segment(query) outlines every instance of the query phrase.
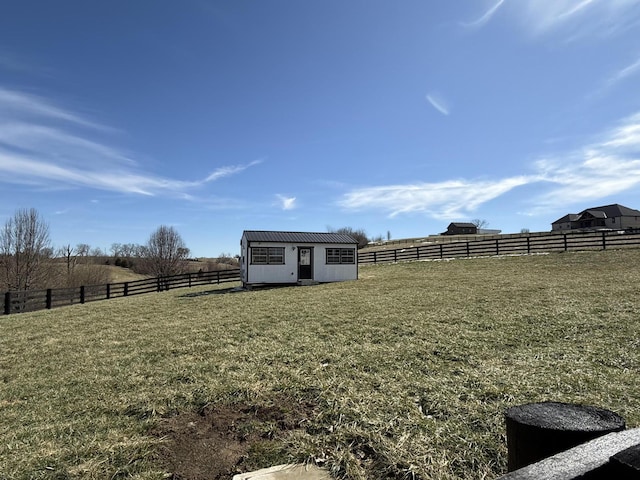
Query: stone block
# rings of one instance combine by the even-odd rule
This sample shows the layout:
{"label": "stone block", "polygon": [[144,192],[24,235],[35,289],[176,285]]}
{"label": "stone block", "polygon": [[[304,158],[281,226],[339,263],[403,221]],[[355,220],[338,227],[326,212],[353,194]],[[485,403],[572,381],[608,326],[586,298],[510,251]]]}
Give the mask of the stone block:
{"label": "stone block", "polygon": [[252,472],[234,475],[233,480],[332,480],[327,471],[320,468],[312,464],[286,464],[267,468]]}

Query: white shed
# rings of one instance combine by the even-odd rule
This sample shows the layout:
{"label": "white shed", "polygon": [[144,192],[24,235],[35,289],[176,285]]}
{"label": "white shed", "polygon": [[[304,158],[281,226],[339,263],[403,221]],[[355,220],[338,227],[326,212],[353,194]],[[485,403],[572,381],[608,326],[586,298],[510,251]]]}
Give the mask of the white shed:
{"label": "white shed", "polygon": [[327,233],[291,232],[269,231],[244,231],[241,240],[241,256],[240,263],[242,285],[273,284],[288,284],[353,280],[358,279],[357,241],[347,234]]}

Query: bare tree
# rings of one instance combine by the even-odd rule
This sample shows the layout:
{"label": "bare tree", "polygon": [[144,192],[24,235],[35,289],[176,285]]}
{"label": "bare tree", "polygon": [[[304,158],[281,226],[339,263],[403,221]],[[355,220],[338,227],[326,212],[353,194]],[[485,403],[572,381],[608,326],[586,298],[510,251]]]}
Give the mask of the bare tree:
{"label": "bare tree", "polygon": [[222,253],[217,257],[215,262],[218,264],[225,264],[234,266],[238,266],[238,259],[235,257],[230,253]]}
{"label": "bare tree", "polygon": [[130,243],[126,243],[128,244],[123,244],[121,245],[120,254],[122,257],[129,259],[136,256],[136,255],[139,250],[139,246],[136,244]]}
{"label": "bare tree", "polygon": [[111,247],[110,248],[111,253],[114,258],[121,256],[122,246],[120,243],[112,243]]}
{"label": "bare tree", "polygon": [[184,272],[186,268],[185,264],[189,255],[189,251],[181,237],[175,228],[162,225],[155,231],[151,235],[144,250],[145,256],[145,261],[148,273],[160,277],[179,274]]}
{"label": "bare tree", "polygon": [[75,248],[78,256],[83,257],[89,256],[91,249],[90,245],[83,243],[78,243]]}
{"label": "bare tree", "polygon": [[32,209],[18,209],[13,217],[8,220],[0,231],[0,272],[8,290],[28,290],[37,286],[43,286],[47,274],[45,261],[51,256],[52,250],[50,246],[49,227],[36,210]]}
{"label": "bare tree", "polygon": [[484,219],[479,219],[477,218],[470,221],[473,225],[475,225],[478,230],[485,228],[489,225],[489,222],[488,221]]}
{"label": "bare tree", "polygon": [[70,276],[74,269],[77,263],[77,259],[79,255],[79,250],[80,244],[76,249],[69,244],[59,248],[58,251],[57,256],[65,259],[67,270],[67,275]]}
{"label": "bare tree", "polygon": [[88,260],[92,263],[104,263],[105,259],[104,257],[105,257],[109,256],[99,247],[92,247],[90,251],[88,256]]}
{"label": "bare tree", "polygon": [[358,242],[358,249],[362,248],[368,245],[369,240],[366,234],[365,230],[361,229],[356,230],[350,227],[344,227],[336,229],[330,228],[332,227],[327,227],[328,232],[333,233],[345,234],[349,235],[353,238]]}

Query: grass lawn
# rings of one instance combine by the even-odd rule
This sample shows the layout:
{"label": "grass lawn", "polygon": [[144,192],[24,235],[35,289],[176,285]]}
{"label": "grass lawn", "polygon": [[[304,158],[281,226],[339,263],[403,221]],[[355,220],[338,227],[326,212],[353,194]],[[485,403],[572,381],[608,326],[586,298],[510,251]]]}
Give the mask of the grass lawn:
{"label": "grass lawn", "polygon": [[359,281],[216,295],[212,288],[185,289],[44,311],[0,317],[0,479],[124,478],[157,479],[170,477],[160,452],[168,438],[150,434],[169,419],[222,406],[245,405],[267,407],[283,400],[314,406],[297,428],[286,431],[255,425],[276,446],[254,449],[245,465],[265,466],[296,460],[314,459],[331,469],[337,478],[363,479],[386,478],[493,478],[506,471],[504,409],[522,403],[547,400],[585,403],[611,409],[625,417],[629,426],[640,426],[640,250],[630,250],[427,262],[361,267]]}

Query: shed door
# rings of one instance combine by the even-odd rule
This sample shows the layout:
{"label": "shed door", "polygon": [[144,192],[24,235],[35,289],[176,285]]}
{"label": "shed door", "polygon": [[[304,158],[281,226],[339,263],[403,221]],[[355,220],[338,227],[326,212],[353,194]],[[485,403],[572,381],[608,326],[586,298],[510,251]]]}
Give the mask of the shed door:
{"label": "shed door", "polygon": [[298,279],[313,279],[312,265],[313,265],[312,259],[313,253],[313,249],[308,247],[298,247]]}

